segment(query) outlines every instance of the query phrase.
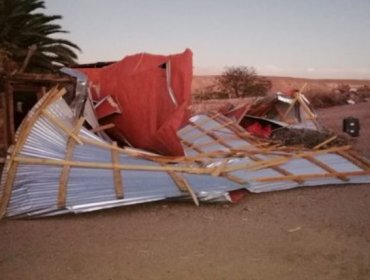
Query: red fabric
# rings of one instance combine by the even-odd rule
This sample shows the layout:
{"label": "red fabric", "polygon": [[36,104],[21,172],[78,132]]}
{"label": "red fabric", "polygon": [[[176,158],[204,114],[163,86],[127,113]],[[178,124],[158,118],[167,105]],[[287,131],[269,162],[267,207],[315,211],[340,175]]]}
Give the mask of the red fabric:
{"label": "red fabric", "polygon": [[270,125],[263,126],[259,123],[258,122],[254,122],[246,127],[246,130],[252,134],[253,135],[265,138],[268,138],[271,134],[272,130]]}
{"label": "red fabric", "polygon": [[[117,114],[107,117],[107,122],[115,123],[115,129],[125,137],[134,147],[155,151],[163,154],[180,156],[184,154],[179,140],[175,133],[190,117],[188,109],[191,100],[192,54],[191,50],[187,49],[183,53],[169,56],[145,54],[146,53],[129,56],[118,62],[102,68],[79,69],[87,75],[89,80],[95,86],[100,87],[100,91],[93,91],[93,99],[98,101],[108,95],[112,95],[122,109],[122,114]],[[174,105],[168,91],[166,79],[166,70],[158,66],[171,61],[171,86],[178,103],[178,108]]]}
{"label": "red fabric", "polygon": [[249,192],[245,189],[237,189],[239,190],[230,191],[229,194],[232,203],[236,203],[242,200],[248,193]]}

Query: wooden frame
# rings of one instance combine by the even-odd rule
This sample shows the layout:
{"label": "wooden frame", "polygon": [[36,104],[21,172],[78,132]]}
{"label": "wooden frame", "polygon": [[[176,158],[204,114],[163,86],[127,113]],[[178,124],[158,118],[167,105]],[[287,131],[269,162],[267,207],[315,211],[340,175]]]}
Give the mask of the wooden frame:
{"label": "wooden frame", "polygon": [[4,121],[1,128],[3,137],[0,139],[1,143],[0,147],[5,151],[14,143],[15,137],[14,108],[14,98],[20,91],[25,92],[34,92],[39,100],[46,92],[46,88],[50,89],[57,85],[72,85],[74,89],[77,81],[73,77],[51,74],[41,74],[21,73],[17,73],[13,75],[4,72],[0,72],[0,81],[4,86],[0,93],[0,101],[3,107],[3,117]]}

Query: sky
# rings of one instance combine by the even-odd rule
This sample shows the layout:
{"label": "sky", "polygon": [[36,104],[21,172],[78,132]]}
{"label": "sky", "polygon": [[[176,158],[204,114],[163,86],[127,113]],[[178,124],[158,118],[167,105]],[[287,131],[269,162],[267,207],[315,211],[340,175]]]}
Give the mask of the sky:
{"label": "sky", "polygon": [[128,55],[144,52],[158,54],[169,54],[181,52],[188,47],[193,51],[194,74],[199,75],[219,74],[229,66],[247,66],[254,67],[260,75],[287,76],[314,78],[339,78],[370,79],[370,0],[197,0],[53,0],[45,0],[46,9],[43,13],[63,15],[63,19],[58,22],[69,34],[59,34],[58,37],[68,39],[79,45],[82,51],[79,55],[79,63],[89,63],[101,61],[117,61]]}

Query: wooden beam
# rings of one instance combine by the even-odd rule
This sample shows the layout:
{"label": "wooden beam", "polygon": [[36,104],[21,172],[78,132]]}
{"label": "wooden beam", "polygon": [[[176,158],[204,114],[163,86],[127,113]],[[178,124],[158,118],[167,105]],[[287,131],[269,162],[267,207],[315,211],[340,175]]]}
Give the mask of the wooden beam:
{"label": "wooden beam", "polygon": [[[281,174],[285,176],[288,176],[295,175],[290,172],[286,170],[279,166],[272,166],[271,168]],[[249,155],[248,157],[253,160],[257,162],[263,161],[262,159],[255,155]],[[304,183],[304,180],[297,178],[292,180],[300,184]]]}
{"label": "wooden beam", "polygon": [[192,199],[196,206],[199,206],[200,204],[198,199],[195,193],[186,179],[178,173],[173,171],[169,171],[167,172],[176,185],[179,189],[180,191],[189,193]]}
{"label": "wooden beam", "polygon": [[203,153],[203,151],[201,149],[185,140],[180,138],[181,137],[179,137],[181,140],[182,143],[189,148],[192,149],[198,153]]}
{"label": "wooden beam", "polygon": [[108,124],[96,127],[90,130],[91,132],[95,133],[109,129],[114,128],[115,126],[115,124],[111,123]]}
{"label": "wooden beam", "polygon": [[351,153],[351,151],[338,151],[337,153],[349,161],[361,168],[365,170],[370,170],[370,166],[367,162],[355,155],[355,153]]}
{"label": "wooden beam", "polygon": [[83,143],[79,137],[79,136],[73,133],[73,130],[72,130],[67,127],[56,117],[45,109],[42,112],[42,114],[46,117],[52,122],[56,125],[68,135],[81,145],[83,144]]}
{"label": "wooden beam", "polygon": [[316,150],[319,149],[324,146],[331,142],[337,138],[337,135],[333,135],[335,136],[330,137],[321,143],[317,145],[312,149]]}
{"label": "wooden beam", "polygon": [[[120,163],[119,158],[119,154],[117,150],[113,149],[112,150],[112,156],[113,170],[114,188],[115,186],[116,198],[119,199],[123,199],[124,197],[123,185],[121,173],[121,170],[118,168],[117,167]],[[113,146],[117,147],[117,143],[115,142],[113,142]]]}
{"label": "wooden beam", "polygon": [[4,190],[0,199],[0,219],[5,215],[11,194],[16,172],[18,166],[18,162],[14,160],[23,147],[28,135],[32,128],[34,123],[35,123],[41,114],[42,110],[55,100],[59,98],[64,94],[65,94],[65,90],[59,90],[55,87],[40,102],[38,107],[35,108],[33,114],[27,116],[24,120],[21,126],[14,148],[10,157],[8,166],[7,167],[7,172]]}
{"label": "wooden beam", "polygon": [[200,126],[196,123],[189,121],[190,124],[195,127],[204,134],[213,139],[218,143],[223,146],[229,149],[233,147],[231,146],[227,143],[221,139],[216,135],[212,132],[207,130]]}
{"label": "wooden beam", "polygon": [[[204,119],[203,120],[198,122],[198,125],[203,125],[213,120],[221,114],[219,113],[217,113],[212,115],[208,115],[207,114],[208,118]],[[185,127],[181,130],[181,134],[186,134],[192,130],[193,128],[191,126],[187,126]]]}
{"label": "wooden beam", "polygon": [[311,179],[328,178],[342,176],[346,177],[370,175],[370,169],[365,171],[341,172],[331,173],[326,173],[308,174],[304,174],[288,176],[269,177],[257,178],[252,178],[251,180],[258,182],[274,182],[291,180],[296,179],[300,179],[304,180]]}
{"label": "wooden beam", "polygon": [[340,147],[333,147],[328,149],[322,150],[310,151],[301,153],[293,154],[290,156],[282,157],[278,157],[273,159],[265,160],[250,164],[239,164],[225,168],[225,172],[229,172],[243,169],[254,170],[258,170],[264,168],[269,168],[273,166],[277,166],[281,164],[283,164],[293,159],[297,159],[302,158],[305,156],[309,156],[318,154],[335,153],[333,152],[343,151],[347,150],[351,148],[351,146],[344,146]]}
{"label": "wooden beam", "polygon": [[[59,188],[58,193],[57,204],[58,208],[64,208],[66,205],[66,200],[67,186],[70,170],[70,166],[68,165],[64,165],[62,169],[59,181]],[[73,155],[73,151],[76,144],[75,138],[69,137],[66,148],[66,152],[65,159],[66,161],[70,161],[72,159]],[[78,120],[78,121],[74,129],[73,128],[73,133],[74,133],[78,134],[82,126],[84,121],[85,121],[83,117]]]}
{"label": "wooden beam", "polygon": [[226,178],[241,185],[244,185],[248,183],[246,180],[240,178],[229,173],[225,173],[225,172],[220,174],[221,176]]}
{"label": "wooden beam", "polygon": [[3,136],[3,140],[5,148],[6,149],[10,146],[9,141],[9,133],[8,124],[9,126],[8,118],[9,114],[8,116],[7,100],[5,94],[5,92],[1,92],[0,95],[1,100],[0,100],[2,107],[2,117],[3,121],[1,129],[2,129]]}
{"label": "wooden beam", "polygon": [[14,92],[13,88],[7,80],[5,83],[5,88],[6,102],[8,117],[7,115],[8,123],[8,134],[10,144],[14,143],[15,139],[15,132],[14,113]]}
{"label": "wooden beam", "polygon": [[18,73],[8,78],[9,82],[14,83],[20,83],[18,82],[25,83],[23,82],[32,83],[55,83],[53,84],[60,83],[75,83],[75,78],[65,75],[64,76],[51,74],[46,74],[22,73]]}
{"label": "wooden beam", "polygon": [[163,172],[172,171],[185,172],[193,174],[210,174],[215,169],[211,168],[199,168],[193,167],[175,166],[169,165],[163,166],[141,165],[130,165],[118,164],[99,162],[71,161],[56,159],[50,159],[31,157],[24,157],[16,156],[13,161],[17,162],[27,164],[58,166],[68,165],[72,167],[80,168],[103,169],[117,169],[122,170],[145,171],[165,171]]}
{"label": "wooden beam", "polygon": [[[303,157],[321,168],[329,173],[337,173],[337,171],[329,166],[320,161],[315,158],[311,156],[305,156]],[[339,179],[345,181],[349,181],[349,178],[345,176],[337,176]]]}

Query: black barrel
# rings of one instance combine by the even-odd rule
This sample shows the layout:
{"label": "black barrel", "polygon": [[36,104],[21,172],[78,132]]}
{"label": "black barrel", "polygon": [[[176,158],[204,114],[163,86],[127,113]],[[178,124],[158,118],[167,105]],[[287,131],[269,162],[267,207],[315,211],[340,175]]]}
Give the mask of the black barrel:
{"label": "black barrel", "polygon": [[360,126],[359,119],[352,117],[348,117],[343,119],[343,131],[353,137],[357,137],[359,136]]}

